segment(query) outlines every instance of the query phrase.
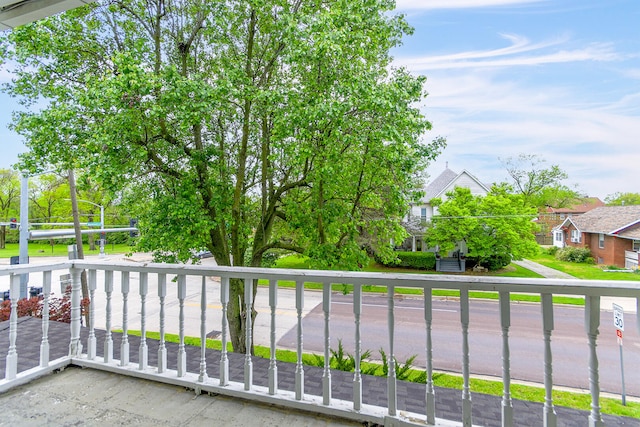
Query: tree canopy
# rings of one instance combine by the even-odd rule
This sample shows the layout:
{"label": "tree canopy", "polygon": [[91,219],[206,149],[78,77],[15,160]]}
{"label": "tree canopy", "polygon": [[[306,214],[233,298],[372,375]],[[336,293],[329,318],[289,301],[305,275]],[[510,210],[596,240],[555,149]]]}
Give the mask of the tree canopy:
{"label": "tree canopy", "polygon": [[605,203],[610,206],[633,205],[640,205],[640,193],[634,193],[628,192],[624,193],[618,192],[613,194],[609,195],[605,198]]}
{"label": "tree canopy", "polygon": [[[404,233],[399,221],[419,185],[421,174],[445,142],[441,138],[425,144],[422,139],[430,124],[417,108],[425,96],[425,79],[391,67],[389,51],[411,30],[403,18],[392,14],[393,1],[350,0],[331,2],[295,0],[209,2],[204,0],[113,0],[104,5],[94,5],[16,29],[2,41],[19,65],[9,91],[29,103],[45,98],[49,103],[41,112],[17,114],[15,129],[25,136],[30,152],[22,157],[23,166],[32,169],[42,163],[85,170],[105,187],[134,202],[134,213],[139,219],[141,249],[153,250],[160,259],[187,260],[195,249],[208,248],[219,265],[260,265],[265,252],[287,250],[307,254],[318,266],[351,268],[363,263],[367,248],[374,248],[383,256],[392,256],[388,241],[402,240]],[[237,303],[229,313],[232,330],[242,321]],[[243,350],[242,340],[232,334],[233,347]],[[231,301],[245,298],[236,285]]]}
{"label": "tree canopy", "polygon": [[511,185],[515,193],[522,195],[523,203],[541,209],[550,206],[557,208],[568,207],[578,199],[580,195],[576,190],[569,187],[562,182],[568,178],[568,174],[557,165],[545,167],[546,160],[536,155],[530,154],[521,154],[516,157],[510,157],[501,161],[509,176]]}
{"label": "tree canopy", "polygon": [[508,187],[494,185],[486,196],[474,196],[468,188],[458,187],[448,193],[446,199],[433,199],[431,203],[438,208],[438,215],[434,216],[426,234],[429,247],[438,247],[442,251],[452,250],[457,242],[464,241],[467,245],[469,257],[476,259],[479,264],[493,271],[509,264],[512,259],[519,259],[536,253],[538,247],[533,234],[537,226],[532,220],[536,217],[536,210],[523,204],[521,195],[511,194]]}

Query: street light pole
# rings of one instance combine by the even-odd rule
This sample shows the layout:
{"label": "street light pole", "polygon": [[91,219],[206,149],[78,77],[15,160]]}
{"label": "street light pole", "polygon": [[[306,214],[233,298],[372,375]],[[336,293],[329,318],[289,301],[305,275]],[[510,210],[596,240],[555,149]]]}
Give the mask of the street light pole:
{"label": "street light pole", "polygon": [[[21,265],[28,264],[29,260],[28,255],[29,219],[28,204],[28,185],[29,177],[28,172],[23,171],[21,181],[20,217],[19,238],[19,264]],[[26,273],[20,275],[20,293],[19,298],[22,299],[27,298],[29,277]]]}

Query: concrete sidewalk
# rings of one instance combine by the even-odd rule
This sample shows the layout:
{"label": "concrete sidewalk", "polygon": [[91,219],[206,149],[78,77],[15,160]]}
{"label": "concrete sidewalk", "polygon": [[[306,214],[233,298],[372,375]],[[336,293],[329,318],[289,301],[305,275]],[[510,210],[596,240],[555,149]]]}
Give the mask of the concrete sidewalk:
{"label": "concrete sidewalk", "polygon": [[[563,272],[550,268],[529,260],[524,259],[519,261],[511,261],[515,264],[548,278],[557,279],[577,279],[575,277]],[[624,312],[631,313],[636,313],[638,310],[638,302],[632,298],[610,297],[601,297],[601,310],[613,311],[613,304],[623,307]]]}

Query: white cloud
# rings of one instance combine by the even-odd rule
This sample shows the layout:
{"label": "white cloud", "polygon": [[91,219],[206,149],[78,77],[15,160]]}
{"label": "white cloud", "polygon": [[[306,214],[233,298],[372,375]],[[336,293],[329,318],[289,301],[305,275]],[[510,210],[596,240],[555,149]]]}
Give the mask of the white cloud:
{"label": "white cloud", "polygon": [[476,8],[505,6],[522,5],[545,2],[548,0],[397,0],[396,5],[397,9],[425,10],[442,9]]}
{"label": "white cloud", "polygon": [[535,43],[530,42],[526,37],[510,34],[505,34],[501,36],[511,42],[509,46],[495,49],[468,51],[453,54],[415,57],[397,57],[393,64],[406,67],[415,72],[429,70],[470,68],[477,69],[482,67],[487,68],[518,66],[528,66],[555,63],[562,63],[582,61],[614,61],[622,57],[614,51],[611,44],[603,43],[593,43],[577,49],[559,49],[549,52],[549,48],[558,47],[568,42],[568,38],[564,37],[547,41]]}
{"label": "white cloud", "polygon": [[[497,182],[505,180],[506,174],[498,159],[525,153],[536,154],[547,160],[548,164],[557,164],[569,174],[569,183],[577,183],[582,191],[602,198],[617,191],[638,192],[634,178],[640,159],[636,141],[638,113],[624,108],[610,108],[577,102],[572,91],[556,84],[545,86],[524,86],[517,82],[503,80],[504,76],[481,70],[473,73],[460,70],[455,74],[435,71],[426,84],[430,94],[425,103],[425,114],[433,123],[433,129],[429,136],[440,135],[447,137],[448,147],[430,171],[432,177],[438,175],[447,160],[454,171],[466,169],[485,182]],[[630,100],[623,97],[611,106],[628,104]]]}

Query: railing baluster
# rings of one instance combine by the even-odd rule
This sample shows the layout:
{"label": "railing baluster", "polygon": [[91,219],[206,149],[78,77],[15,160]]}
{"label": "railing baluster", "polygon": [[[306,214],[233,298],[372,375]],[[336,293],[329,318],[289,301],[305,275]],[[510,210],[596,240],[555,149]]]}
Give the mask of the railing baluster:
{"label": "railing baluster", "polygon": [[277,297],[277,292],[278,288],[277,284],[277,280],[269,280],[269,300],[271,321],[270,324],[270,359],[268,375],[269,375],[269,395],[275,395],[278,387],[277,365],[276,352],[276,341],[277,337],[276,332],[276,319]]}
{"label": "railing baluster", "polygon": [[139,275],[139,290],[141,301],[141,332],[139,350],[139,370],[143,370],[147,368],[148,362],[148,348],[146,338],[146,299],[148,291],[148,273],[142,271]]}
{"label": "railing baluster", "polygon": [[[360,361],[362,352],[361,347],[361,324],[362,302],[362,284],[354,284],[353,307],[355,327],[355,351],[354,360],[355,364],[353,382],[353,405],[355,411],[360,411],[362,406],[362,382]],[[328,367],[326,360],[324,365]],[[328,317],[327,319],[327,328],[328,326]]]}
{"label": "railing baluster", "polygon": [[157,278],[158,282],[158,294],[160,305],[159,320],[160,334],[160,338],[158,350],[158,368],[157,366],[158,373],[164,373],[167,368],[167,350],[165,344],[165,300],[167,292],[166,281],[166,274],[160,273]]}
{"label": "railing baluster", "polygon": [[10,316],[9,349],[6,358],[5,379],[10,380],[15,379],[17,374],[17,365],[18,357],[16,344],[17,336],[17,321],[18,317],[17,312],[17,306],[20,294],[20,275],[12,274],[10,276],[10,301],[11,309]]}
{"label": "railing baluster", "polygon": [[502,413],[502,427],[513,427],[513,409],[510,388],[511,379],[510,374],[510,354],[509,339],[510,317],[510,293],[506,291],[499,291],[500,312],[500,316],[502,332],[502,352],[503,372],[502,376],[503,380]]}
{"label": "railing baluster", "polygon": [[553,403],[553,399],[552,395],[553,385],[552,373],[553,367],[552,360],[551,337],[554,326],[553,303],[552,294],[544,293],[541,296],[541,305],[543,326],[544,344],[544,383],[545,387],[544,418],[544,427],[557,427],[557,417]]}
{"label": "railing baluster", "polygon": [[206,316],[207,303],[206,294],[206,276],[202,276],[201,293],[201,330],[200,328],[201,336],[201,355],[199,376],[198,381],[203,382],[207,379],[206,364],[206,343],[207,345]]}
{"label": "railing baluster", "polygon": [[87,345],[87,356],[89,360],[93,360],[96,358],[97,340],[95,334],[95,313],[96,309],[95,300],[96,302],[95,294],[97,287],[97,271],[94,269],[90,269],[88,275],[88,284],[90,303],[88,308],[89,310],[89,333]]}
{"label": "railing baluster", "polygon": [[427,423],[432,425],[435,424],[435,395],[433,379],[433,355],[432,332],[433,305],[432,300],[432,288],[425,288],[424,293],[424,312],[426,328],[426,417]]}
{"label": "railing baluster", "polygon": [[70,324],[71,336],[69,347],[69,357],[80,356],[82,353],[82,346],[80,338],[81,318],[81,276],[82,270],[75,268],[71,268],[70,271],[72,280],[71,301],[71,320]]}
{"label": "railing baluster", "polygon": [[253,281],[250,279],[244,279],[244,286],[245,310],[245,345],[246,349],[245,353],[244,372],[244,389],[248,391],[252,389],[253,369],[251,355],[252,333],[252,321],[253,299]]}
{"label": "railing baluster", "polygon": [[129,364],[129,352],[128,329],[128,297],[130,289],[130,276],[128,271],[121,271],[121,291],[123,299],[122,326],[123,329],[122,336],[120,356],[120,365],[125,366]]}
{"label": "railing baluster", "polygon": [[323,302],[322,300],[324,317],[324,367],[322,380],[323,388],[323,405],[330,405],[332,397],[331,388],[330,352],[330,323],[331,301],[331,282],[324,282],[323,285]]}
{"label": "railing baluster", "polygon": [[178,287],[179,313],[179,344],[177,362],[177,377],[183,377],[186,373],[186,354],[184,338],[185,338],[184,327],[184,321],[185,317],[184,308],[184,301],[186,297],[186,275],[178,275],[177,281]]}
{"label": "railing baluster", "polygon": [[113,271],[107,270],[105,273],[105,282],[106,304],[106,317],[104,351],[104,363],[110,363],[113,359],[113,342],[111,328],[112,307],[113,279]]}
{"label": "railing baluster", "polygon": [[394,297],[395,287],[392,285],[388,285],[388,320],[389,342],[389,353],[387,358],[388,372],[388,414],[395,417],[397,413],[397,388],[396,371],[394,350],[395,328]]}
{"label": "railing baluster", "polygon": [[304,393],[304,370],[302,362],[303,344],[302,312],[304,305],[304,281],[296,281],[296,299],[297,321],[297,359],[295,371],[295,400],[302,400]]}
{"label": "railing baluster", "polygon": [[220,386],[227,386],[229,383],[229,362],[227,352],[228,329],[227,324],[227,308],[229,301],[229,277],[222,277],[220,285],[220,300],[222,308],[221,331],[221,345],[220,368],[219,376]]}
{"label": "railing baluster", "polygon": [[591,412],[589,418],[589,423],[590,427],[604,427],[604,423],[601,417],[599,401],[600,394],[599,375],[599,364],[596,350],[597,344],[597,337],[599,333],[600,315],[600,296],[585,296],[585,327],[588,337],[590,354],[589,357],[589,372],[590,390],[592,399],[591,408]]}
{"label": "railing baluster", "polygon": [[43,335],[40,347],[40,367],[47,367],[50,359],[50,347],[48,339],[49,327],[49,299],[51,291],[51,285],[52,271],[43,271],[43,296],[42,319],[42,331]]}
{"label": "railing baluster", "polygon": [[463,382],[462,401],[463,419],[462,417],[463,426],[467,427],[471,427],[472,421],[471,408],[472,410],[470,387],[469,345],[468,337],[469,319],[469,291],[467,287],[465,287],[460,290],[460,313],[462,332],[462,364]]}

